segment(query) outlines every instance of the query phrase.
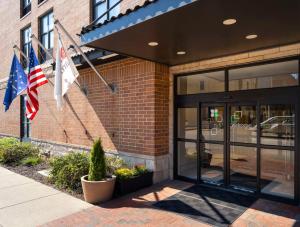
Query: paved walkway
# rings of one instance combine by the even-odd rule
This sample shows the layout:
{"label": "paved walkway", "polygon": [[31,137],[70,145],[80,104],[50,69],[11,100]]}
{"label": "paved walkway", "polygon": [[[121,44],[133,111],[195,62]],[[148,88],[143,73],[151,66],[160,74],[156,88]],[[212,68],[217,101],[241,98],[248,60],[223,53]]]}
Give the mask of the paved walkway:
{"label": "paved walkway", "polygon": [[[100,226],[107,227],[117,227],[121,226],[132,227],[144,226],[151,227],[163,227],[167,226],[178,227],[208,227],[209,225],[205,224],[175,213],[154,209],[151,204],[164,199],[175,194],[188,187],[192,186],[192,184],[179,181],[169,181],[164,183],[156,185],[124,197],[112,201],[100,206],[96,206],[49,223],[43,227],[63,227],[67,226],[86,227]],[[230,226],[235,227],[300,227],[300,207],[259,199]]]}
{"label": "paved walkway", "polygon": [[[121,198],[113,200],[100,206],[93,206],[56,190],[27,178],[11,172],[0,167],[0,226],[18,227],[29,226],[58,227],[72,226],[81,227],[92,227],[97,226],[112,227],[125,226],[132,227],[136,226],[159,227],[163,226],[182,227],[206,227],[210,225],[199,222],[181,215],[152,208],[152,204],[158,201],[163,200],[193,185],[192,184],[179,181],[170,181],[159,184]],[[295,227],[300,226],[300,208],[295,206],[260,199],[256,202],[231,225],[234,227]]]}
{"label": "paved walkway", "polygon": [[24,227],[31,226],[29,227],[40,225],[54,220],[92,207],[91,205],[66,194],[28,178],[12,172],[4,168],[0,167],[0,226],[7,227]]}

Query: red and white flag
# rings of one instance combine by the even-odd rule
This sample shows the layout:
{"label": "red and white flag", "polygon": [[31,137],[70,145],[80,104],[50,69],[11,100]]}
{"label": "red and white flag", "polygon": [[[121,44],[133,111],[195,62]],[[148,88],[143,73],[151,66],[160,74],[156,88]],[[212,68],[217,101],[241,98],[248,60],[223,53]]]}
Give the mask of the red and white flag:
{"label": "red and white flag", "polygon": [[31,120],[33,120],[37,113],[39,109],[38,93],[37,88],[47,83],[48,83],[48,81],[44,73],[43,72],[41,67],[38,61],[34,51],[32,47],[31,48],[29,58],[29,64],[28,83],[27,90],[26,111],[26,116]]}
{"label": "red and white flag", "polygon": [[59,34],[58,41],[56,57],[55,81],[54,88],[54,97],[57,102],[57,107],[60,111],[62,108],[62,98],[66,93],[70,87],[74,82],[79,75],[79,74],[72,60],[68,55],[66,51],[63,46],[61,39]]}

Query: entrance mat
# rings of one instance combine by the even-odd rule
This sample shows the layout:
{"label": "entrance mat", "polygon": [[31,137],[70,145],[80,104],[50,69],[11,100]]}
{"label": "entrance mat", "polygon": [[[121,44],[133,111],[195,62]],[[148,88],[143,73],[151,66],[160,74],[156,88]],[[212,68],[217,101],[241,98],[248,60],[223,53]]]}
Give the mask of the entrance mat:
{"label": "entrance mat", "polygon": [[177,213],[197,220],[214,226],[218,226],[222,227],[230,225],[256,201],[256,198],[251,195],[245,194],[240,194],[217,189],[198,185],[195,185],[168,198],[164,200],[158,202],[153,205],[157,208],[168,211]]}
{"label": "entrance mat", "polygon": [[[257,177],[245,174],[239,173],[235,173],[231,175],[231,177],[230,181],[231,185],[240,185],[245,187],[248,188],[256,189],[257,181]],[[264,179],[262,179],[260,180],[261,188],[263,188],[271,183],[272,181]]]}

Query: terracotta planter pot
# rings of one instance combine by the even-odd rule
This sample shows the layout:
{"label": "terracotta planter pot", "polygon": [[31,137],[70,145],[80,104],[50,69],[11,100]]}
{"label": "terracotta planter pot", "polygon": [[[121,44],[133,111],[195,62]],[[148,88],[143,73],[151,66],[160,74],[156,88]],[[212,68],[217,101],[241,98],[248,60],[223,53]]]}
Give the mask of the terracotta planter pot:
{"label": "terracotta planter pot", "polygon": [[102,181],[88,181],[87,179],[87,175],[81,178],[81,180],[84,196],[86,202],[91,203],[96,203],[103,202],[107,201],[111,199],[114,191],[115,182],[116,178],[117,177],[113,176]]}

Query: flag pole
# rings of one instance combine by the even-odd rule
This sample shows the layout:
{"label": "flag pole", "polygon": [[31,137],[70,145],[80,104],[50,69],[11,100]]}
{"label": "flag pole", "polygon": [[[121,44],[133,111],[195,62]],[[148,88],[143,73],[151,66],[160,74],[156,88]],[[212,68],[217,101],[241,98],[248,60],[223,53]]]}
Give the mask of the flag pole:
{"label": "flag pole", "polygon": [[53,60],[54,63],[55,61],[55,59],[53,55],[49,53],[49,52],[39,40],[33,33],[31,36],[31,38],[35,40],[38,44],[48,56],[49,57]]}
{"label": "flag pole", "polygon": [[22,50],[16,45],[14,45],[13,48],[14,49],[18,51],[26,60],[28,62],[29,59],[28,58]]}
{"label": "flag pole", "polygon": [[[45,52],[48,56],[49,57],[53,60],[53,63],[57,62],[56,61],[56,60],[53,55],[49,53],[49,52],[39,40],[33,33],[31,36],[31,38],[35,40],[38,44]],[[75,83],[82,92],[82,89],[80,85],[76,80]]]}
{"label": "flag pole", "polygon": [[76,49],[77,49],[84,59],[89,65],[93,70],[99,78],[100,78],[107,88],[109,88],[112,93],[115,93],[116,91],[116,87],[112,84],[108,84],[108,82],[103,78],[99,72],[95,67],[90,61],[83,51],[81,49],[79,46],[72,37],[66,30],[60,22],[56,19],[54,22],[55,26],[57,25],[69,39],[72,42]]}

